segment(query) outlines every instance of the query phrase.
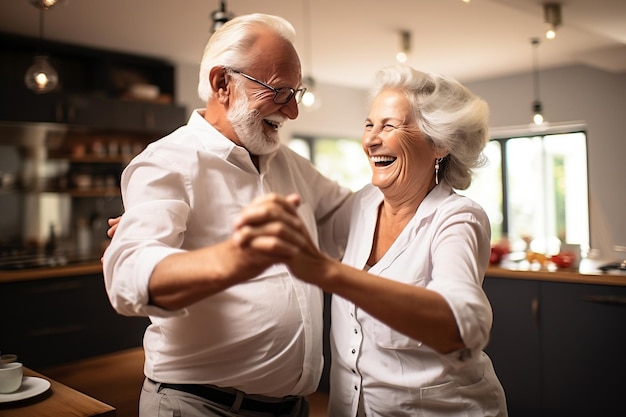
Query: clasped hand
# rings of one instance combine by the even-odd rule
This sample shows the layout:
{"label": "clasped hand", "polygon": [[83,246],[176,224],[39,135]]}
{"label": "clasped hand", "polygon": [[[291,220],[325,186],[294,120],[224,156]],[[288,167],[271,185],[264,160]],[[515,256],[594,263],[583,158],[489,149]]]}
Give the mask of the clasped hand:
{"label": "clasped hand", "polygon": [[310,239],[304,224],[298,215],[297,208],[300,204],[300,197],[296,194],[291,194],[285,197],[272,193],[255,199],[250,205],[243,209],[235,224],[234,240],[241,248],[252,249],[261,253],[275,257],[289,259],[308,246]]}
{"label": "clasped hand", "polygon": [[325,277],[330,265],[334,264],[333,260],[318,250],[317,246],[312,240],[305,225],[297,213],[297,208],[300,203],[300,196],[292,194],[285,197],[274,194],[269,194],[255,200],[243,210],[235,224],[233,239],[242,249],[255,252],[277,262],[285,263],[296,277],[305,281],[322,286],[326,284]]}

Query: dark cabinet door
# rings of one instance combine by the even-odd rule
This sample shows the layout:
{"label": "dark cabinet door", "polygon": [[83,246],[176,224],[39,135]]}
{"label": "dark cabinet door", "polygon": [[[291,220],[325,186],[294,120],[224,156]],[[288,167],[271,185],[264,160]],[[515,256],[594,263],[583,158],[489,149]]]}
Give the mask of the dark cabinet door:
{"label": "dark cabinet door", "polygon": [[5,93],[0,92],[4,96],[0,102],[0,120],[12,122],[29,122],[33,121],[50,123],[59,122],[63,122],[64,108],[62,94],[55,93],[37,94],[24,88],[13,88]]}
{"label": "dark cabinet door", "polygon": [[111,127],[117,130],[124,131],[152,132],[159,136],[171,132],[185,123],[185,107],[164,104],[135,101],[122,101],[116,106],[113,118],[113,123]]}
{"label": "dark cabinet door", "polygon": [[77,95],[71,95],[66,98],[64,109],[64,121],[69,124],[94,128],[103,129],[110,129],[113,123],[113,116],[117,102],[117,100]]}
{"label": "dark cabinet door", "polygon": [[3,353],[15,353],[25,365],[34,369],[60,364],[128,348],[141,346],[145,329],[150,320],[142,317],[126,317],[118,315],[111,306],[106,295],[102,274],[91,275],[6,283],[0,285],[0,315],[2,322],[0,329],[0,347]]}
{"label": "dark cabinet door", "polygon": [[155,103],[146,104],[146,130],[155,132],[168,133],[185,124],[186,120],[186,108],[179,106],[167,105]]}
{"label": "dark cabinet door", "polygon": [[484,288],[492,306],[494,318],[489,344],[485,350],[492,360],[497,374],[505,390],[510,417],[542,416],[541,356],[539,308],[540,304],[539,293],[540,282],[498,278],[485,278]]}
{"label": "dark cabinet door", "polygon": [[626,361],[624,357],[626,350],[626,287],[543,282],[541,286],[542,308],[542,351],[544,402],[544,415],[557,417],[596,416],[609,416],[626,415],[626,406],[622,396],[626,391]]}

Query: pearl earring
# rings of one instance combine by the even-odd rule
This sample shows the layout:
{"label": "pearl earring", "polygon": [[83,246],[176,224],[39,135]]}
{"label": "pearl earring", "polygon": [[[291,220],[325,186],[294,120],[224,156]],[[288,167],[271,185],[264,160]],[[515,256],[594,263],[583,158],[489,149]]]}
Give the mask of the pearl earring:
{"label": "pearl earring", "polygon": [[435,181],[438,186],[439,181],[438,180],[438,175],[440,167],[440,162],[441,162],[443,158],[437,158],[435,164],[434,169],[435,167]]}

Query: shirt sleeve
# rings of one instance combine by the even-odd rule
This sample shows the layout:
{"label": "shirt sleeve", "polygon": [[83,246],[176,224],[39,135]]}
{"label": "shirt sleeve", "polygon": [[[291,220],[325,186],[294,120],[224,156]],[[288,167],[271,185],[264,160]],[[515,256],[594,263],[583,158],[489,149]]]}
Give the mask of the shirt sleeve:
{"label": "shirt sleeve", "polygon": [[133,160],[123,172],[121,184],[125,207],[125,211],[118,228],[104,255],[103,270],[108,297],[115,310],[122,315],[135,316],[153,315],[163,317],[187,314],[185,310],[170,311],[149,305],[148,285],[152,273],[157,264],[167,256],[182,251],[181,247],[190,209],[185,190],[187,181],[183,175],[175,170],[162,168],[168,163],[151,154],[150,160],[141,155]]}
{"label": "shirt sleeve", "polygon": [[460,366],[470,358],[477,358],[487,344],[492,324],[492,310],[482,285],[489,257],[490,241],[490,228],[487,216],[480,207],[472,203],[470,207],[445,213],[439,215],[440,220],[435,228],[431,249],[432,263],[432,280],[426,287],[439,293],[445,298],[453,312],[462,338],[466,348],[443,356],[443,360],[454,366]]}

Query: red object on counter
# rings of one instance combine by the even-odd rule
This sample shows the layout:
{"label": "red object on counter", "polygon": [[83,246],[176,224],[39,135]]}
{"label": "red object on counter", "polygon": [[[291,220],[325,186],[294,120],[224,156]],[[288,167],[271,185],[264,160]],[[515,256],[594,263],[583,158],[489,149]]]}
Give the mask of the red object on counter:
{"label": "red object on counter", "polygon": [[559,268],[567,268],[571,267],[575,259],[575,255],[573,253],[569,252],[562,252],[560,253],[551,257],[551,261]]}
{"label": "red object on counter", "polygon": [[493,246],[492,248],[491,246],[490,258],[489,263],[492,265],[497,265],[501,262],[503,257],[510,252],[509,251],[508,249],[500,246]]}

